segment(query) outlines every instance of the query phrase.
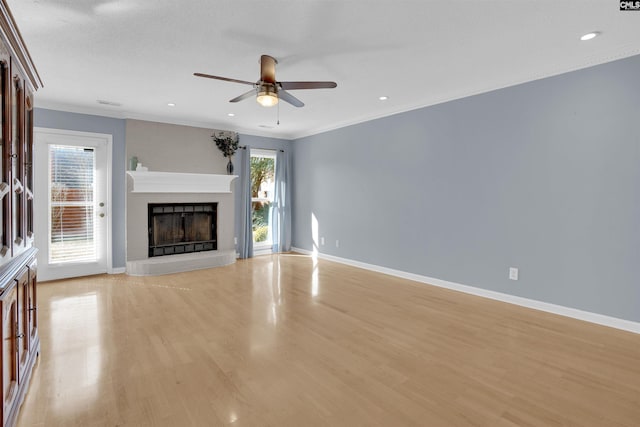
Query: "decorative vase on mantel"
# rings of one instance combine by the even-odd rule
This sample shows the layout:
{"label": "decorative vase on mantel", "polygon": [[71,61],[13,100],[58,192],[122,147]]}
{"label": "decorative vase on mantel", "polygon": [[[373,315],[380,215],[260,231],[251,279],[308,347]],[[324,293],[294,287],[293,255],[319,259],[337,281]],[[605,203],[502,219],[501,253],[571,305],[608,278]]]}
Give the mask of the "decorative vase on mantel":
{"label": "decorative vase on mantel", "polygon": [[233,175],[234,170],[234,166],[232,162],[231,157],[229,157],[228,162],[226,168],[228,176],[229,175]]}

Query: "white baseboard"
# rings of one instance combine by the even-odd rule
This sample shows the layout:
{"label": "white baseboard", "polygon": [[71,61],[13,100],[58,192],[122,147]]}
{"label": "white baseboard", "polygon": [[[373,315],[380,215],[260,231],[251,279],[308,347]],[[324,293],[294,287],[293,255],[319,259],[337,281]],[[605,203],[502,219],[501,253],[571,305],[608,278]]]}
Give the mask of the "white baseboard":
{"label": "white baseboard", "polygon": [[[521,306],[593,323],[640,334],[640,323],[572,308],[516,296],[493,291],[471,286],[392,269],[326,254],[316,253],[318,258],[340,263],[356,267],[418,282],[449,289]],[[304,249],[292,247],[292,251],[308,255],[314,255],[314,253]]]}
{"label": "white baseboard", "polygon": [[126,272],[126,267],[121,267],[119,268],[110,268],[107,273],[110,274],[122,274]]}
{"label": "white baseboard", "polygon": [[273,251],[271,246],[267,246],[269,247],[265,247],[257,249],[254,248],[253,255],[255,256],[268,255],[273,254]]}

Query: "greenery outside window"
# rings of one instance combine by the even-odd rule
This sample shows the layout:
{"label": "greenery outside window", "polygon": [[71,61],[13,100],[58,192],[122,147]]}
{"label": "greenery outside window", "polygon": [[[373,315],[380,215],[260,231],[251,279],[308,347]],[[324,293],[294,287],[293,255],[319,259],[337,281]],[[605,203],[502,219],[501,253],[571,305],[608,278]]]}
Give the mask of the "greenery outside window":
{"label": "greenery outside window", "polygon": [[259,249],[266,249],[272,245],[271,228],[271,208],[274,200],[276,151],[272,150],[251,149],[250,167],[251,171],[252,213],[252,228],[253,232],[254,248]]}

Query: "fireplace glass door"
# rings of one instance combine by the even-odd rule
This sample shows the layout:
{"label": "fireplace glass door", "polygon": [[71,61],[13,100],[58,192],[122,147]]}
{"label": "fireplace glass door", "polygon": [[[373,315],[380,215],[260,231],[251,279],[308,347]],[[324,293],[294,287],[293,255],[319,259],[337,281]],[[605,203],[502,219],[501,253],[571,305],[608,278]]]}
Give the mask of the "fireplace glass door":
{"label": "fireplace glass door", "polygon": [[165,203],[161,204],[149,204],[149,257],[215,250],[217,249],[217,203]]}

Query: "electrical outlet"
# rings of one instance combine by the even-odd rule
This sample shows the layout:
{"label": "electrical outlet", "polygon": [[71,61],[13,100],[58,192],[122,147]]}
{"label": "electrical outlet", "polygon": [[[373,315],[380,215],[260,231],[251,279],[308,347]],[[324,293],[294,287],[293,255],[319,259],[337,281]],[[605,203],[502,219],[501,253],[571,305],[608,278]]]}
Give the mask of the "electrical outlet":
{"label": "electrical outlet", "polygon": [[234,243],[236,246],[238,242],[237,237],[234,237]]}
{"label": "electrical outlet", "polygon": [[336,248],[339,248],[339,240],[336,240]]}
{"label": "electrical outlet", "polygon": [[320,243],[321,245],[325,245],[325,238],[323,237],[320,238]]}
{"label": "electrical outlet", "polygon": [[519,273],[518,268],[512,267],[510,267],[509,270],[509,279],[512,280],[518,280],[518,275]]}

